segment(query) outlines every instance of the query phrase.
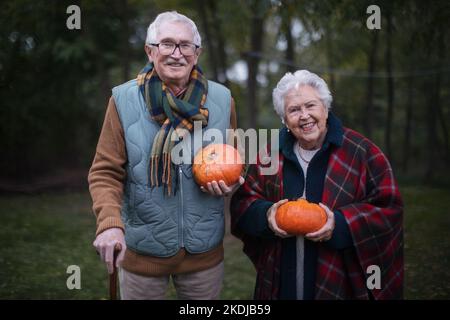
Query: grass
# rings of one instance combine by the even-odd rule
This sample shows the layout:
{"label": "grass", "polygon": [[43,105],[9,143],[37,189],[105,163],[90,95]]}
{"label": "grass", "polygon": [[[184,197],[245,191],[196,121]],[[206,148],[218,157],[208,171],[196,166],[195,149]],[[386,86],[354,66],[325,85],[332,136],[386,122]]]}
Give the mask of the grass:
{"label": "grass", "polygon": [[[36,196],[18,196],[0,198],[0,216],[2,220],[0,227],[0,299],[108,299],[108,277],[104,266],[92,247],[95,225],[95,220],[91,210],[90,196],[86,193],[69,194],[47,194]],[[254,272],[248,260],[241,252],[241,243],[228,234],[225,247],[226,275],[222,299],[251,299],[254,283]],[[78,265],[81,270],[81,290],[68,290],[66,284],[67,279],[71,274],[66,273],[69,265]],[[170,287],[168,298],[175,298],[174,288]]]}
{"label": "grass", "polygon": [[[49,194],[30,196],[0,197],[0,215],[2,219],[0,226],[0,299],[108,299],[107,275],[106,269],[100,261],[91,244],[94,236],[95,221],[91,210],[90,196],[86,193],[70,193],[65,194]],[[450,227],[450,217],[449,213],[450,201],[449,190],[423,187],[402,187],[401,191],[405,201],[405,298],[410,299],[450,299],[450,274],[446,271],[450,264],[450,241],[448,234]],[[250,262],[241,250],[241,243],[227,232],[225,239],[225,279],[221,299],[251,299],[254,285],[255,273]],[[67,279],[70,275],[65,272],[70,265],[78,265],[81,269],[81,290],[68,290],[66,284]],[[173,286],[168,295],[169,300],[175,297]]]}
{"label": "grass", "polygon": [[405,297],[411,299],[450,299],[450,274],[447,270],[450,266],[450,193],[448,189],[432,189],[424,187],[402,188],[405,202]]}

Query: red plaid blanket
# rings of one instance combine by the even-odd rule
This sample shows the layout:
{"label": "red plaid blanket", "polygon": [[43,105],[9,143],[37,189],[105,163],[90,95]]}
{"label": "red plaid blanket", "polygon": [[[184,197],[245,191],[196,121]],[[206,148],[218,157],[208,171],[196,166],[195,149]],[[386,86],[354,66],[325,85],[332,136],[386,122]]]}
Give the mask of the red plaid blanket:
{"label": "red plaid blanket", "polygon": [[[345,217],[352,235],[354,248],[338,251],[319,243],[318,261],[315,294],[315,299],[370,299],[366,281],[371,274],[367,268],[373,264],[381,269],[381,288],[369,290],[375,299],[401,299],[403,295],[403,203],[390,164],[380,149],[369,140],[353,130],[344,128],[343,145],[331,153],[325,178],[322,202],[332,210],[340,210]],[[281,241],[253,237],[242,232],[238,227],[239,218],[255,200],[262,199],[274,202],[283,199],[283,154],[279,152],[279,172],[275,175],[261,175],[261,158],[256,165],[250,165],[245,182],[234,195],[231,202],[231,233],[243,241],[244,251],[252,261],[257,271],[255,299],[277,299],[280,279]]]}

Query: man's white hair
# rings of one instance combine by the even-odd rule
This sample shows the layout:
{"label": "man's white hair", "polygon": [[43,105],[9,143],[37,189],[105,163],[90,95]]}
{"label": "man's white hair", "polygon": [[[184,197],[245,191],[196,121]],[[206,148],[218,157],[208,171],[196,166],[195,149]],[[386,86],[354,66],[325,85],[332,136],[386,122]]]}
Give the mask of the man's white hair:
{"label": "man's white hair", "polygon": [[293,88],[297,89],[302,86],[306,85],[310,86],[316,90],[321,101],[328,110],[331,108],[332,96],[329,90],[328,86],[325,81],[316,74],[305,70],[299,70],[293,73],[288,72],[284,75],[278,83],[272,94],[273,102],[276,113],[280,116],[283,123],[284,123],[285,110],[284,109],[284,103],[286,94]]}
{"label": "man's white hair", "polygon": [[147,31],[146,44],[156,43],[158,34],[160,31],[160,27],[163,23],[168,22],[180,22],[184,23],[190,27],[194,35],[193,42],[201,48],[201,37],[197,28],[196,24],[189,18],[181,14],[176,11],[168,11],[162,13],[158,15],[155,19],[149,26]]}

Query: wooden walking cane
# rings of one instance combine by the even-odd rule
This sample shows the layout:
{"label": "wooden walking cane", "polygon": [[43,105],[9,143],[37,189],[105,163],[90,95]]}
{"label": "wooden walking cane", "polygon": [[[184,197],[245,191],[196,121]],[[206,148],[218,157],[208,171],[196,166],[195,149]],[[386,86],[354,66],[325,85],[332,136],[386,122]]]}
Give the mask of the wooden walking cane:
{"label": "wooden walking cane", "polygon": [[113,273],[109,275],[109,288],[110,300],[117,300],[117,272],[116,261],[117,257],[120,252],[121,248],[121,246],[117,244],[115,248],[114,247],[113,260]]}

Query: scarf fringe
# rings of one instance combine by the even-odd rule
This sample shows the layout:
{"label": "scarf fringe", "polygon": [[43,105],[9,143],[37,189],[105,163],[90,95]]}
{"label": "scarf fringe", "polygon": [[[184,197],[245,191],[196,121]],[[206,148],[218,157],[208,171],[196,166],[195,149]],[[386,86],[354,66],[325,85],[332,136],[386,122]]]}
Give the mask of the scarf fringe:
{"label": "scarf fringe", "polygon": [[158,173],[159,157],[158,155],[151,157],[150,172],[150,182],[152,187],[157,186],[155,187],[159,187]]}
{"label": "scarf fringe", "polygon": [[[167,187],[168,195],[172,195],[172,179],[171,160],[170,153],[163,153],[162,160],[163,163],[162,184]],[[160,157],[157,155],[151,157],[150,174],[150,181],[151,187],[160,187],[158,176],[159,176],[158,171],[159,167]]]}
{"label": "scarf fringe", "polygon": [[162,179],[164,184],[167,185],[168,189],[168,193],[170,196],[171,192],[171,177],[170,173],[171,169],[170,158],[170,154],[166,153],[164,153],[163,156],[163,172]]}

